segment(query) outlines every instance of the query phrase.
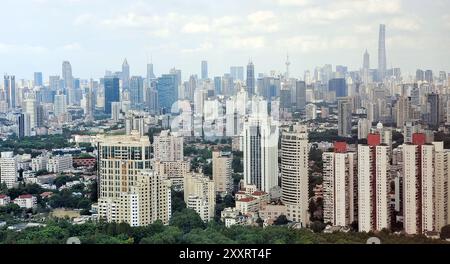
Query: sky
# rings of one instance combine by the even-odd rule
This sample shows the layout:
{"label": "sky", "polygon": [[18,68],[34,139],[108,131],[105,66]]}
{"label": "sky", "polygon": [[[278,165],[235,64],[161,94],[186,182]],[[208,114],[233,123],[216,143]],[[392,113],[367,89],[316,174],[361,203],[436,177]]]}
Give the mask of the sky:
{"label": "sky", "polygon": [[201,60],[208,60],[210,78],[229,71],[230,66],[245,66],[251,58],[255,66],[255,73],[268,73],[272,70],[285,71],[286,54],[290,55],[290,76],[302,78],[303,72],[325,64],[345,65],[354,71],[361,67],[365,49],[369,51],[371,68],[377,68],[378,27],[380,23],[386,24],[387,65],[402,68],[402,72],[413,74],[419,68],[450,72],[450,1],[446,0],[241,0],[214,1],[210,0],[44,0],[2,0],[2,14],[0,18],[0,72],[16,75],[16,79],[32,79],[33,72],[42,71],[46,80],[49,75],[61,74],[62,60],[71,61],[74,76],[82,78],[99,78],[108,70],[119,71],[125,57],[129,62],[131,75],[145,75],[146,62],[153,61],[156,76],[165,73],[174,67],[182,70],[184,80],[191,74],[200,74]]}

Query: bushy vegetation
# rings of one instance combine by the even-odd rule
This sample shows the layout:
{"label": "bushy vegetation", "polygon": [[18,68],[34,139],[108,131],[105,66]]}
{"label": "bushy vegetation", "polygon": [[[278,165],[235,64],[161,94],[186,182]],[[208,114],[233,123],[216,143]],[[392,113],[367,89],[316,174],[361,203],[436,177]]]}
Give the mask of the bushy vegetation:
{"label": "bushy vegetation", "polygon": [[74,145],[68,142],[69,135],[62,134],[64,135],[49,135],[43,136],[27,137],[19,140],[15,139],[9,139],[1,143],[0,151],[14,151],[14,153],[23,154],[23,153],[32,154],[32,150],[50,150],[60,148],[70,147]]}
{"label": "bushy vegetation", "polygon": [[[73,225],[65,220],[54,220],[48,221],[46,227],[35,227],[26,229],[20,232],[16,232],[5,228],[0,229],[0,243],[5,244],[64,244],[69,237],[78,237],[84,244],[263,244],[332,244],[336,243],[343,244],[365,244],[368,238],[375,235],[370,233],[315,233],[307,229],[291,229],[284,226],[271,226],[266,228],[254,227],[234,226],[228,228],[213,222],[206,225],[199,221],[199,216],[188,212],[186,214],[174,213],[171,224],[167,226],[158,221],[146,227],[131,227],[127,224],[106,223],[102,222],[96,223],[90,222],[80,225]],[[445,241],[428,239],[423,236],[413,236],[393,235],[386,232],[382,232],[377,235],[384,244],[442,243]]]}

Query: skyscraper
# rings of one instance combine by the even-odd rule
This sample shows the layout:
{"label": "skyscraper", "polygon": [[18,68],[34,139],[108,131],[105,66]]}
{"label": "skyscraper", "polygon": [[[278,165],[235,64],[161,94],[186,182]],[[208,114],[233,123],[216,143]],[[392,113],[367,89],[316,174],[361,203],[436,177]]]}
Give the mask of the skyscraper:
{"label": "skyscraper", "polygon": [[384,80],[386,73],[386,67],[387,69],[386,62],[386,56],[385,37],[385,25],[381,23],[379,31],[379,37],[378,56],[378,71],[379,81],[384,81]]}
{"label": "skyscraper", "polygon": [[389,182],[388,177],[390,172],[389,161],[389,147],[381,144],[381,136],[377,134],[370,134],[368,137],[368,145],[358,145],[358,177],[358,227],[360,232],[379,231],[385,228],[389,228],[390,224],[389,187]]}
{"label": "skyscraper", "polygon": [[1,152],[0,161],[0,181],[1,183],[5,183],[8,188],[13,188],[14,184],[17,182],[18,174],[18,160],[16,155],[15,157],[13,152]]}
{"label": "skyscraper", "polygon": [[173,104],[174,103],[178,100],[178,82],[177,75],[175,74],[163,74],[162,76],[158,78],[156,87],[157,87],[158,96],[158,100],[160,108],[163,108],[166,112],[170,112]]}
{"label": "skyscraper", "polygon": [[169,130],[162,130],[159,136],[154,136],[153,144],[154,154],[154,159],[161,161],[183,161],[184,156],[183,143],[184,141],[182,136],[178,136],[173,134],[171,134]]}
{"label": "skyscraper", "polygon": [[42,72],[35,72],[34,75],[34,86],[43,86],[43,79]]}
{"label": "skyscraper", "polygon": [[129,88],[130,76],[130,69],[126,57],[122,65],[122,77],[121,75],[122,83],[122,87],[124,90]]}
{"label": "skyscraper", "polygon": [[279,133],[278,126],[272,123],[269,117],[250,116],[248,120],[244,123],[243,134],[243,146],[244,168],[244,180],[246,185],[254,185],[261,191],[269,192],[274,187],[278,185],[278,137]]}
{"label": "skyscraper", "polygon": [[140,109],[143,105],[144,100],[143,99],[144,95],[144,91],[143,78],[140,76],[132,76],[130,80],[130,84],[129,88],[131,105],[133,109]]}
{"label": "skyscraper", "polygon": [[247,66],[247,77],[246,81],[248,96],[251,97],[254,95],[255,95],[255,78],[254,65],[252,61],[250,61]]}
{"label": "skyscraper", "polygon": [[347,86],[346,82],[344,78],[337,78],[329,80],[329,91],[331,92],[335,92],[336,98],[345,97],[348,95]]}
{"label": "skyscraper", "polygon": [[30,126],[31,128],[35,128],[37,125],[37,121],[36,102],[36,95],[33,93],[29,93],[31,94],[28,94],[24,101],[24,107],[25,113],[27,113],[30,117]]}
{"label": "skyscraper", "polygon": [[214,76],[214,88],[215,94],[216,96],[222,94],[222,78],[220,76],[216,76],[215,78]]}
{"label": "skyscraper", "polygon": [[7,104],[10,109],[14,109],[16,106],[16,91],[15,76],[11,75],[5,75],[4,78],[4,88],[6,100]]}
{"label": "skyscraper", "polygon": [[203,221],[207,222],[213,219],[215,214],[214,213],[216,201],[215,185],[213,180],[201,173],[188,173],[184,179],[184,200],[188,208],[195,210]]}
{"label": "skyscraper", "polygon": [[296,105],[296,109],[299,110],[304,110],[306,105],[306,83],[303,81],[296,81],[295,86],[296,91],[295,96],[296,94],[296,101],[295,99]]}
{"label": "skyscraper", "polygon": [[121,136],[106,136],[102,135],[97,138],[97,144],[99,152],[98,163],[99,198],[98,205],[99,217],[104,219],[109,222],[124,222],[128,223],[132,226],[145,226],[150,224],[157,220],[160,220],[167,225],[171,215],[170,196],[170,181],[151,170],[150,155],[151,144],[147,136],[142,137],[138,132],[134,131],[131,135]]}
{"label": "skyscraper", "polygon": [[426,144],[425,134],[414,133],[413,136],[412,144],[403,145],[403,196],[403,207],[404,229],[407,234],[422,234],[426,231],[435,231],[434,228],[433,191],[434,165],[433,161],[434,146]]}
{"label": "skyscraper", "polygon": [[61,93],[56,95],[55,94],[54,105],[54,115],[57,117],[61,116],[62,114],[66,113],[67,104],[66,95],[65,95]]}
{"label": "skyscraper", "polygon": [[231,152],[225,152],[215,151],[212,153],[213,161],[213,181],[214,179],[216,193],[223,195],[227,194],[231,194],[233,188],[232,177],[232,173],[233,171],[232,166],[232,162],[233,158]]}
{"label": "skyscraper", "polygon": [[147,79],[147,83],[149,84],[151,80],[156,78],[155,74],[154,73],[153,65],[154,64],[150,63],[148,64],[147,65],[147,73],[146,77]]}
{"label": "skyscraper", "polygon": [[441,118],[440,109],[441,111],[440,104],[440,98],[438,94],[433,93],[427,95],[428,111],[428,118],[427,122],[430,127],[437,129],[442,121]]}
{"label": "skyscraper", "polygon": [[338,135],[342,137],[349,137],[351,136],[352,124],[352,107],[351,98],[344,97],[346,98],[340,98],[338,101]]}
{"label": "skyscraper", "polygon": [[425,77],[425,81],[429,83],[432,83],[434,79],[433,77],[433,73],[432,70],[426,70],[424,75]]}
{"label": "skyscraper", "polygon": [[309,223],[308,204],[309,206],[309,191],[308,168],[308,160],[309,152],[307,128],[304,126],[294,125],[293,131],[283,131],[281,138],[281,177],[282,199],[283,202],[286,206],[287,214],[287,218],[292,221],[298,222],[305,226]]}
{"label": "skyscraper", "polygon": [[367,50],[367,48],[364,54],[363,63],[363,69],[370,69],[370,56]]}
{"label": "skyscraper", "polygon": [[119,78],[115,77],[105,77],[104,80],[104,90],[105,104],[104,108],[106,114],[111,114],[111,103],[114,102],[120,102],[119,82]]}
{"label": "skyscraper", "polygon": [[233,79],[233,80],[238,81],[243,81],[244,79],[244,67],[240,66],[231,66],[230,69],[230,74]]}
{"label": "skyscraper", "polygon": [[202,61],[201,64],[201,76],[202,80],[204,80],[208,79],[208,62],[206,61]]}
{"label": "skyscraper", "polygon": [[357,166],[357,154],[354,152],[349,152],[347,149],[347,144],[344,142],[335,142],[334,147],[334,152],[324,152],[322,156],[323,158],[323,174],[324,208],[324,223],[330,223],[334,226],[348,226],[357,220]]}
{"label": "skyscraper", "polygon": [[74,100],[75,93],[73,90],[73,80],[72,69],[71,65],[69,61],[63,61],[62,66],[62,80],[64,85],[63,90],[65,95],[66,93],[67,97],[67,102],[70,106]]}

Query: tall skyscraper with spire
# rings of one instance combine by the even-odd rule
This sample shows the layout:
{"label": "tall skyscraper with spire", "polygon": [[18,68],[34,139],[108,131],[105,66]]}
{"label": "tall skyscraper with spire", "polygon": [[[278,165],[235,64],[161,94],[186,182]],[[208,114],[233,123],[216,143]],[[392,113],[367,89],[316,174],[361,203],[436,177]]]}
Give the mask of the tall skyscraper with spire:
{"label": "tall skyscraper with spire", "polygon": [[252,61],[250,60],[247,66],[247,77],[246,81],[248,96],[250,97],[254,95],[255,95],[255,78],[254,65]]}
{"label": "tall skyscraper with spire", "polygon": [[363,69],[370,69],[370,56],[367,50],[367,48],[364,54],[363,63]]}
{"label": "tall skyscraper with spire", "polygon": [[383,81],[385,77],[386,73],[386,56],[385,37],[385,25],[381,23],[379,31],[379,38],[378,57],[378,71],[379,81]]}
{"label": "tall skyscraper with spire", "polygon": [[370,56],[367,50],[367,48],[364,54],[363,61],[362,76],[363,82],[366,86],[369,82],[369,78],[370,60]]}
{"label": "tall skyscraper with spire", "polygon": [[129,65],[126,58],[125,59],[122,65],[122,87],[123,89],[127,89],[129,88],[130,74],[130,70]]}

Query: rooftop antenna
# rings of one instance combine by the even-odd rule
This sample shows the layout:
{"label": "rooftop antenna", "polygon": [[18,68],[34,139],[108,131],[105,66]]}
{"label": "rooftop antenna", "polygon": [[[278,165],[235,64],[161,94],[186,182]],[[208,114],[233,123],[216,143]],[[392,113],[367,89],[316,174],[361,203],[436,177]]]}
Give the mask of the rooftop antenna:
{"label": "rooftop antenna", "polygon": [[289,59],[289,53],[287,53],[287,56],[285,64],[286,64],[286,79],[289,79],[289,67],[291,63]]}

